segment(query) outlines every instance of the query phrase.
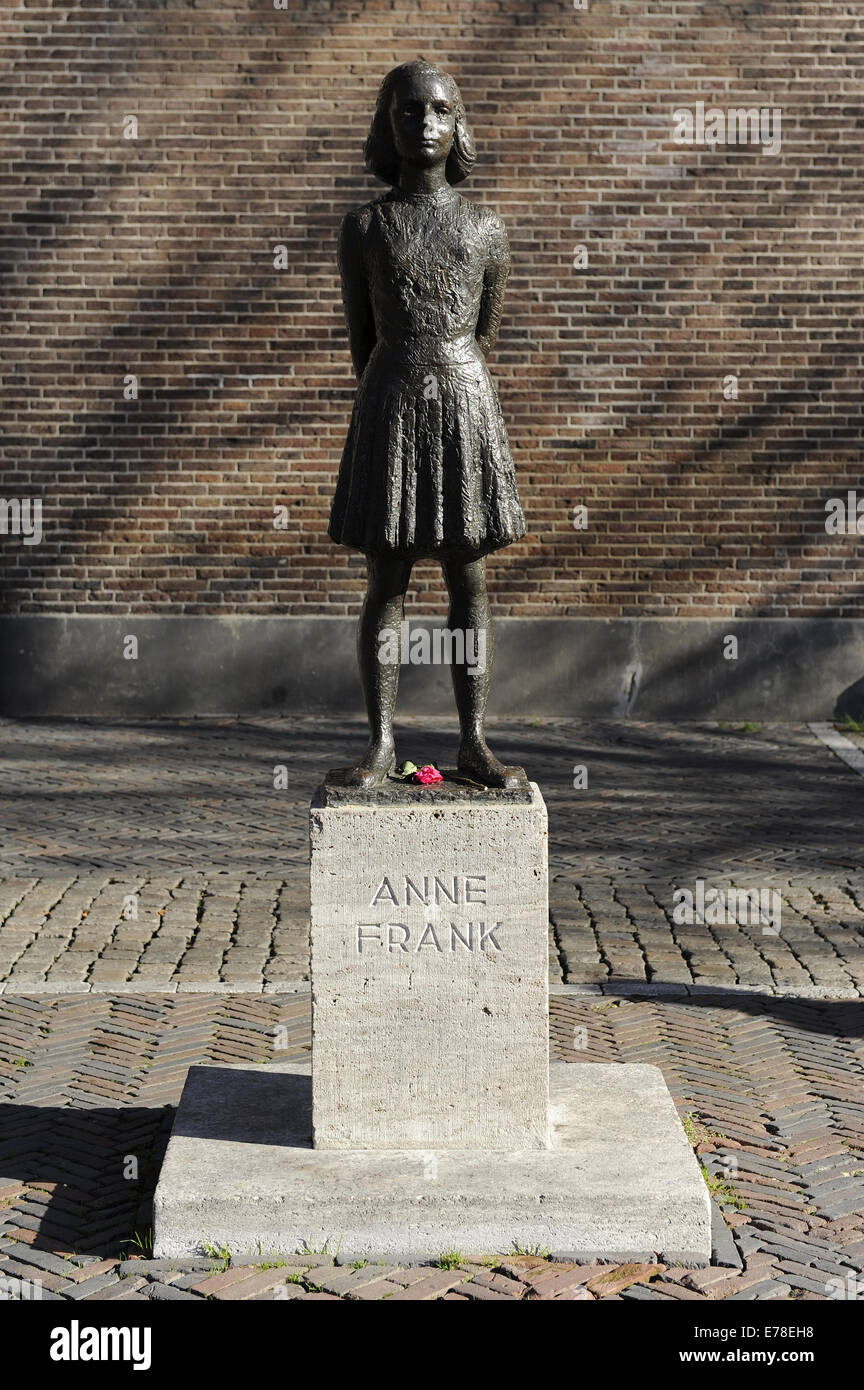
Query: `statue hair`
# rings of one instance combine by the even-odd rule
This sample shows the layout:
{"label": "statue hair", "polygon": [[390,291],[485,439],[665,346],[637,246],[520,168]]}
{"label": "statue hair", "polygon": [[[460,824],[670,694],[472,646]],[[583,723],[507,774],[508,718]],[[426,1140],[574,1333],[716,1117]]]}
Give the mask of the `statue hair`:
{"label": "statue hair", "polygon": [[422,59],[396,66],[385,76],[379,91],[369,133],[364,146],[364,156],[366,169],[380,180],[391,185],[398,184],[400,162],[394,144],[389,109],[394,87],[399,80],[420,72],[433,73],[450,86],[455,106],[455,126],[452,147],[446,163],[445,175],[451,186],[467,178],[476,160],[475,143],[467,122],[464,105],[457,84],[451,75]]}

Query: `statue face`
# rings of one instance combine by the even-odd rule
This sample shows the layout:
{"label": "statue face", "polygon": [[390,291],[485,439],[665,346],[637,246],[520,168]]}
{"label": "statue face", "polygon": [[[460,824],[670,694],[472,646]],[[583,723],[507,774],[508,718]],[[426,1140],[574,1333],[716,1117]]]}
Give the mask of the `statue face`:
{"label": "statue face", "polygon": [[397,83],[391,99],[390,115],[396,151],[400,159],[421,167],[432,167],[446,160],[451,150],[455,128],[455,104],[449,84],[434,73],[423,72]]}

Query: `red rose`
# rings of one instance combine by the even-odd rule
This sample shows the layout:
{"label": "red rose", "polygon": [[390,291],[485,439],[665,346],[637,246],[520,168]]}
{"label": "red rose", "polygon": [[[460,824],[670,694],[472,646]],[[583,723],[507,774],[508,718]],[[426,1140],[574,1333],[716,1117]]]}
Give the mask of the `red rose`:
{"label": "red rose", "polygon": [[414,780],[419,783],[425,785],[431,784],[443,781],[442,774],[432,765],[423,765],[414,775]]}

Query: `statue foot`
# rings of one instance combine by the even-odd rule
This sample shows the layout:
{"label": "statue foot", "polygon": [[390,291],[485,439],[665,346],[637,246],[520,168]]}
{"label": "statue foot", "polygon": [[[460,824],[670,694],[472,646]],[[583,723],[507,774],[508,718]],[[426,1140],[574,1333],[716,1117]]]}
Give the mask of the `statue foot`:
{"label": "statue foot", "polygon": [[458,771],[490,788],[518,789],[527,785],[527,778],[523,767],[504,765],[493,755],[484,741],[463,742],[460,746],[458,760]]}
{"label": "statue foot", "polygon": [[372,742],[369,747],[362,761],[347,774],[346,781],[348,785],[363,787],[371,787],[382,785],[395,768],[395,749],[393,743],[378,743]]}

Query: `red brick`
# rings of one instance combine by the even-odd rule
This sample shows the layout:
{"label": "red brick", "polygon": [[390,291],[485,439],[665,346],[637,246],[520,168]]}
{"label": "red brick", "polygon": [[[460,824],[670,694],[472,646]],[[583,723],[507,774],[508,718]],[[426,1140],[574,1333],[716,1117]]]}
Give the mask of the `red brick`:
{"label": "red brick", "polygon": [[[363,171],[362,144],[381,77],[416,30],[415,49],[440,44],[461,85],[479,148],[479,166],[461,191],[501,212],[509,228],[514,262],[493,367],[514,449],[530,536],[489,565],[498,611],[522,616],[745,616],[767,603],[774,615],[862,616],[857,547],[821,531],[824,500],[860,486],[857,381],[862,356],[849,331],[849,301],[858,291],[849,236],[837,224],[838,178],[817,176],[837,158],[837,129],[824,121],[777,158],[672,144],[671,113],[680,102],[678,55],[685,50],[693,73],[739,70],[741,32],[705,23],[701,6],[683,6],[671,28],[660,11],[625,5],[609,29],[598,4],[582,16],[531,0],[456,6],[449,0],[355,7],[347,23],[324,23],[321,8],[292,0],[260,26],[243,25],[233,6],[164,7],[154,28],[148,6],[125,7],[119,27],[84,6],[50,62],[31,6],[6,7],[5,37],[16,58],[5,78],[5,346],[15,366],[5,423],[18,483],[6,493],[50,498],[51,524],[42,547],[3,546],[8,612],[171,613],[356,613],[359,559],[326,540],[326,522],[354,386],[341,312],[335,250],[342,213],[384,191]],[[800,105],[801,75],[818,71],[818,98],[849,133],[864,19],[852,5],[836,21],[825,6],[806,6],[793,26],[763,25],[747,33],[754,68],[771,74],[770,104]],[[140,114],[139,140],[123,140],[121,99],[106,109],[103,95],[136,46],[148,51],[133,105]],[[424,611],[445,609],[438,566],[422,563],[415,578]],[[129,194],[114,202],[108,242],[102,184],[108,171]],[[62,90],[63,133],[51,141],[40,123]],[[740,369],[741,399],[723,400],[722,377]],[[291,53],[285,80],[274,86],[273,53]],[[289,507],[290,530],[272,530],[273,503]],[[572,507],[586,502],[590,530],[573,531]],[[123,376],[139,374],[139,400],[123,401]],[[846,141],[845,171],[854,181],[861,161]],[[272,246],[288,245],[288,268],[275,270]],[[573,269],[574,246],[587,244],[588,270]],[[756,103],[735,90],[720,105]],[[168,90],[195,95],[165,107]]]}

